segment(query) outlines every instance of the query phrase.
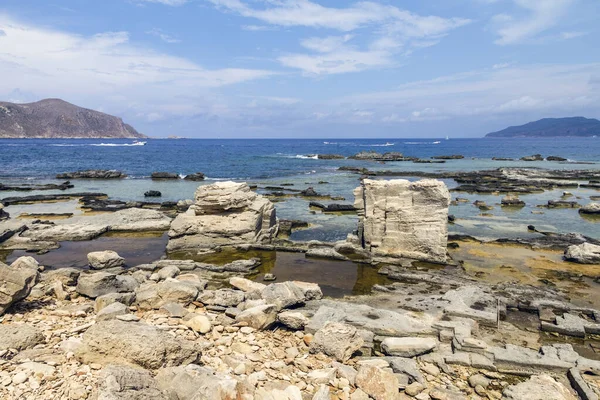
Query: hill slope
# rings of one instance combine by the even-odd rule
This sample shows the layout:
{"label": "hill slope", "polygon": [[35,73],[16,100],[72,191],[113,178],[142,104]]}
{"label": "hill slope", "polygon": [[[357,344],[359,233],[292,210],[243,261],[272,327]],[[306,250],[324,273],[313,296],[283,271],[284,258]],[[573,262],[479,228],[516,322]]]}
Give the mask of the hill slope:
{"label": "hill slope", "polygon": [[137,132],[132,126],[123,122],[120,118],[92,110],[79,107],[59,99],[46,99],[37,102],[25,104],[18,104],[6,102],[0,102],[0,138],[142,138],[147,137]]}
{"label": "hill slope", "polygon": [[497,132],[488,133],[485,137],[570,137],[581,137],[600,136],[600,121],[596,119],[590,119],[582,117],[569,117],[567,118],[547,118],[532,122],[519,126],[513,126]]}

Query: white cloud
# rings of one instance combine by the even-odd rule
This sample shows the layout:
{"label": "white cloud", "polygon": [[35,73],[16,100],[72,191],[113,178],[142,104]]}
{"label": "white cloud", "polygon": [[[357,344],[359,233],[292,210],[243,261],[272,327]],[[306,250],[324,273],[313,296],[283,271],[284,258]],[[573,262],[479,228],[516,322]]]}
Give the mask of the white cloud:
{"label": "white cloud", "polygon": [[128,108],[147,113],[158,111],[162,114],[194,113],[200,101],[208,107],[212,101],[211,96],[199,100],[189,101],[185,96],[195,96],[225,85],[231,85],[274,75],[271,71],[234,68],[208,70],[186,59],[158,52],[153,49],[132,44],[126,32],[114,32],[100,33],[89,37],[22,23],[7,16],[0,15],[0,28],[7,34],[0,37],[0,93],[9,93],[17,87],[26,92],[34,92],[41,97],[61,97],[73,101],[84,101],[88,107],[98,107],[106,102],[113,112]]}
{"label": "white cloud", "polygon": [[153,29],[148,31],[145,33],[159,38],[166,43],[174,44],[175,43],[179,43],[182,41],[164,32],[160,29],[156,28]]}
{"label": "white cloud", "polygon": [[416,49],[435,45],[452,30],[469,23],[471,20],[460,18],[444,18],[436,16],[421,16],[393,6],[367,1],[355,3],[343,8],[326,7],[308,0],[295,0],[265,1],[263,8],[254,8],[239,0],[208,0],[218,7],[245,17],[258,19],[266,23],[278,26],[298,26],[316,28],[327,28],[347,32],[353,31],[363,27],[370,28],[370,35],[375,36],[364,49],[350,43],[355,34],[347,34],[339,36],[311,37],[301,40],[300,45],[315,53],[292,53],[281,55],[277,59],[284,66],[299,69],[306,75],[336,74],[360,71],[366,69],[390,66],[398,64],[396,58],[399,54],[408,55]]}
{"label": "white cloud", "polygon": [[527,15],[522,17],[505,14],[496,15],[492,20],[492,25],[496,28],[496,33],[500,36],[495,43],[502,45],[516,44],[532,38],[545,31],[556,26],[567,12],[570,6],[574,4],[576,0],[512,0],[516,5],[526,11]]}
{"label": "white cloud", "polygon": [[276,27],[264,25],[243,25],[240,27],[244,30],[249,31],[272,31],[277,29]]}
{"label": "white cloud", "polygon": [[431,80],[414,82],[402,85],[394,90],[346,97],[333,101],[328,105],[333,109],[374,109],[382,122],[390,123],[394,122],[423,121],[463,117],[500,115],[534,111],[548,115],[581,113],[583,109],[592,109],[600,107],[600,85],[594,83],[594,77],[600,73],[600,63],[573,65],[535,65],[482,70],[447,76]]}
{"label": "white cloud", "polygon": [[560,37],[565,40],[573,39],[587,35],[590,32],[572,31],[568,31],[564,32],[561,32]]}
{"label": "white cloud", "polygon": [[512,64],[507,62],[506,63],[502,63],[494,64],[492,68],[495,69],[500,69],[509,67]]}

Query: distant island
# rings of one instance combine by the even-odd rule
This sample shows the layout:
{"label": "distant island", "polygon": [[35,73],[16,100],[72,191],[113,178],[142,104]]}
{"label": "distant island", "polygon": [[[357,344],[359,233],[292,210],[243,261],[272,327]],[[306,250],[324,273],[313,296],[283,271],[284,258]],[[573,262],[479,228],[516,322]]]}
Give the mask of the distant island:
{"label": "distant island", "polygon": [[569,117],[565,118],[546,118],[519,126],[513,126],[497,132],[488,133],[485,137],[501,137],[505,138],[526,137],[585,137],[600,136],[600,121],[596,119],[590,119],[583,117]]}
{"label": "distant island", "polygon": [[0,138],[57,138],[64,139],[87,138],[146,138],[146,136],[138,132],[131,126],[123,122],[120,118],[96,111],[80,107],[59,99],[46,99],[34,103],[20,104],[5,102],[0,102]]}

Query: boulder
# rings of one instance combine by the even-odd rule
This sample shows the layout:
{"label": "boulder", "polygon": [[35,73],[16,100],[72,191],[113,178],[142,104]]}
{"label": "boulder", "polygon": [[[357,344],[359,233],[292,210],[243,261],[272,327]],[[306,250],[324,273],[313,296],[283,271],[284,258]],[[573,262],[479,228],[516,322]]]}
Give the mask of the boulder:
{"label": "boulder", "polygon": [[117,302],[115,302],[103,308],[98,313],[96,317],[96,321],[102,321],[114,319],[120,315],[124,315],[129,313],[128,307],[124,304]]}
{"label": "boulder", "polygon": [[196,172],[196,173],[189,174],[184,177],[184,180],[195,181],[203,181],[205,178],[205,174],[200,172]]}
{"label": "boulder", "polygon": [[155,190],[151,190],[144,192],[144,197],[161,197],[162,195],[163,194],[159,191]]}
{"label": "boulder", "polygon": [[519,159],[522,161],[543,161],[544,159],[540,154],[536,154],[534,155],[522,157]]}
{"label": "boulder", "polygon": [[261,292],[267,286],[261,283],[252,281],[248,279],[240,277],[232,277],[229,281],[230,285],[245,292]]}
{"label": "boulder", "polygon": [[314,353],[320,352],[328,355],[341,362],[345,362],[351,357],[353,353],[360,349],[365,342],[355,327],[343,323],[335,322],[330,322],[315,333],[313,340],[310,345],[310,351]]}
{"label": "boulder", "polygon": [[118,302],[130,306],[135,300],[135,293],[131,292],[117,293],[119,292],[114,292],[99,296],[95,300],[95,304],[94,308],[97,313],[101,311],[104,308],[112,304]]}
{"label": "boulder", "polygon": [[448,208],[450,203],[450,194],[445,184],[441,181],[428,179],[415,182],[404,180],[392,180],[386,181],[365,179],[360,187],[355,190],[355,207],[360,210],[359,235],[364,248],[377,255],[403,257],[442,263],[446,262]]}
{"label": "boulder", "polygon": [[270,284],[263,289],[260,296],[268,303],[277,305],[279,309],[287,308],[295,305],[302,304],[305,300],[304,292],[296,285],[292,282],[287,282]]}
{"label": "boulder", "polygon": [[381,343],[381,349],[386,355],[404,357],[413,357],[427,353],[431,351],[437,347],[437,340],[433,338],[421,337],[404,337],[400,338],[394,337],[387,337]]}
{"label": "boulder", "polygon": [[356,386],[374,399],[377,400],[395,400],[398,398],[399,384],[397,377],[393,373],[375,366],[364,364],[359,369],[356,378]]}
{"label": "boulder", "polygon": [[1,202],[0,205],[0,221],[5,220],[10,218],[10,217],[9,213],[4,210],[4,206]]}
{"label": "boulder", "polygon": [[186,325],[196,332],[203,334],[210,332],[212,325],[209,319],[204,315],[197,315],[185,321]]}
{"label": "boulder", "polygon": [[244,301],[244,293],[241,291],[229,289],[220,289],[218,290],[206,290],[201,293],[198,297],[198,301],[199,301],[206,305],[214,305],[224,307],[235,307],[239,304]]}
{"label": "boulder", "polygon": [[38,264],[36,260],[31,257],[20,257],[9,266],[0,261],[0,316],[14,303],[27,297],[39,279]]}
{"label": "boulder", "polygon": [[578,245],[572,245],[568,247],[565,251],[564,256],[565,260],[582,264],[600,264],[600,246],[589,243],[588,242]]}
{"label": "boulder", "polygon": [[194,364],[183,367],[162,368],[157,374],[155,379],[159,388],[167,393],[169,399],[192,400],[192,399],[203,400],[222,400],[245,399],[249,398],[242,395],[243,389],[243,384],[231,376],[215,372],[209,368],[199,366]]}
{"label": "boulder", "polygon": [[111,293],[115,293],[134,292],[139,285],[135,279],[130,276],[123,276],[112,274],[105,272],[97,272],[93,273],[81,274],[78,280],[76,291],[81,294],[90,298],[94,298]]}
{"label": "boulder", "polygon": [[253,307],[247,309],[238,314],[235,318],[236,322],[244,323],[253,328],[259,330],[264,330],[271,326],[276,320],[278,307],[273,304],[266,304]]}
{"label": "boulder", "polygon": [[96,323],[84,333],[82,345],[77,350],[76,356],[84,363],[98,363],[102,364],[117,363],[133,364],[148,369],[156,369],[166,366],[185,365],[196,362],[199,358],[201,349],[196,343],[176,338],[156,327],[143,323],[111,320]]}
{"label": "boulder", "polygon": [[0,350],[15,349],[21,351],[36,346],[44,341],[44,336],[42,332],[33,326],[25,324],[0,324]]}
{"label": "boulder", "polygon": [[167,394],[157,389],[155,381],[149,371],[140,368],[121,365],[115,365],[111,364],[102,369],[99,376],[98,400],[163,400],[168,397]]}
{"label": "boulder", "polygon": [[124,258],[119,256],[115,251],[108,250],[106,251],[102,251],[92,252],[87,254],[87,258],[91,268],[94,269],[103,269],[123,267],[124,265]]}
{"label": "boulder", "polygon": [[579,208],[579,213],[584,214],[600,214],[600,203],[589,203],[581,208],[580,210]]}
{"label": "boulder", "polygon": [[195,203],[184,213],[178,215],[172,223],[169,232],[168,251],[180,251],[189,249],[208,248],[223,244],[240,244],[247,243],[268,242],[275,236],[277,228],[275,209],[272,203],[268,199],[253,192],[247,183],[219,182],[215,184],[200,186],[195,193]]}
{"label": "boulder", "polygon": [[284,325],[292,329],[297,330],[302,330],[308,324],[309,320],[303,313],[296,311],[285,311],[278,314],[278,321]]}
{"label": "boulder", "polygon": [[164,305],[172,302],[181,303],[188,305],[197,298],[199,290],[197,286],[190,282],[168,279],[159,283],[146,283],[141,285],[136,292],[136,302],[141,309],[158,309]]}
{"label": "boulder", "polygon": [[546,159],[548,161],[558,161],[560,162],[567,161],[567,159],[559,156],[547,156]]}
{"label": "boulder", "polygon": [[548,375],[534,375],[527,381],[514,385],[508,386],[503,392],[503,399],[512,400],[574,400],[576,399],[563,384],[556,381],[555,379]]}

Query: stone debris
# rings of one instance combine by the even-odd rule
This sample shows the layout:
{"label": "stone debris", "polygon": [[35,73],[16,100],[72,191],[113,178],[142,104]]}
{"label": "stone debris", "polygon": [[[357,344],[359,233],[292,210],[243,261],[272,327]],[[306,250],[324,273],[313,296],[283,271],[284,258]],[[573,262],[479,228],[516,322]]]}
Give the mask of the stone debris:
{"label": "stone debris", "polygon": [[[538,333],[518,329],[499,318],[510,308],[526,310],[536,316],[543,310],[551,310],[554,316],[543,322],[556,328],[546,329],[556,335],[576,334],[587,339],[596,334],[596,310],[575,306],[552,291],[514,285],[489,287],[431,272],[410,272],[401,287],[395,284],[369,297],[351,297],[341,300],[324,299],[319,285],[294,281],[263,285],[238,276],[224,278],[232,287],[219,287],[198,278],[210,270],[189,261],[174,263],[163,260],[150,267],[123,269],[117,274],[100,271],[76,273],[67,269],[46,273],[27,298],[14,302],[0,319],[0,399],[22,398],[111,400],[134,399],[302,400],[493,399],[575,399],[576,393],[584,399],[597,399],[600,361],[582,356],[568,343],[547,344],[537,348]],[[33,259],[22,259],[18,265],[38,271]],[[402,300],[407,293],[423,303]],[[438,287],[437,292],[418,293],[429,287]],[[165,271],[157,281],[151,277]],[[57,282],[63,295],[57,297]]]}

